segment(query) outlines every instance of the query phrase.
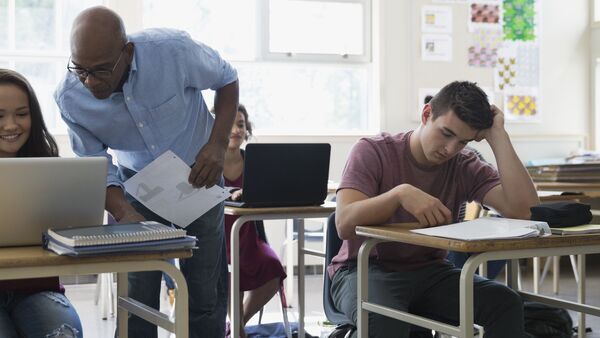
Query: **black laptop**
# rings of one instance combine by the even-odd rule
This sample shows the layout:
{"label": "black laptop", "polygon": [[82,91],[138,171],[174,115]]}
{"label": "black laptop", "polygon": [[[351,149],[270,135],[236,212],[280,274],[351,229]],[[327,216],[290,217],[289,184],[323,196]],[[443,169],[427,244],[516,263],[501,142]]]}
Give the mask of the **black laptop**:
{"label": "black laptop", "polygon": [[298,143],[256,144],[246,145],[245,154],[243,193],[242,201],[225,201],[225,205],[239,207],[269,207],[322,205],[327,195],[327,187],[330,158],[330,145],[322,143]]}

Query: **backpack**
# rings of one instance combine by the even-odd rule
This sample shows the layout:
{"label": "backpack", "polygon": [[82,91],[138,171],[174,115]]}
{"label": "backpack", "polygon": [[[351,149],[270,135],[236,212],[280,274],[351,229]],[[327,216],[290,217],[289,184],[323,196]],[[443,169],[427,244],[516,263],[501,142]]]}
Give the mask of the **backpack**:
{"label": "backpack", "polygon": [[529,338],[571,338],[573,335],[573,322],[567,310],[560,308],[553,307],[540,303],[536,302],[524,301],[524,316],[525,330]]}

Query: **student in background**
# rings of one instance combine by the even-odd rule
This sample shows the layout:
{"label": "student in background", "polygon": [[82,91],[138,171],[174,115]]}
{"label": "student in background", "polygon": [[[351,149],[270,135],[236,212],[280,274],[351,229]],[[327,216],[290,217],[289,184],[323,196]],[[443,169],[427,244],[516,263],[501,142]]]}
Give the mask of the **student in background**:
{"label": "student in background", "polygon": [[[64,294],[64,289],[59,283],[58,277],[17,280],[6,280],[0,281],[0,337],[6,338],[29,337],[83,337],[81,323],[78,315],[72,305]],[[2,158],[25,157],[58,157],[58,149],[56,143],[46,128],[38,101],[32,88],[26,79],[20,74],[14,71],[0,68],[0,162]],[[18,192],[3,191],[4,195]]]}
{"label": "student in background", "polygon": [[[281,263],[275,253],[266,241],[262,222],[247,222],[240,228],[240,288],[243,314],[240,325],[242,329],[248,321],[277,293],[286,275]],[[252,126],[249,120],[246,108],[240,103],[235,121],[230,134],[228,148],[225,154],[224,170],[225,186],[241,188],[243,186],[244,152],[240,147],[252,134]],[[232,226],[238,216],[225,215],[225,227],[228,262],[230,262],[230,239]],[[232,193],[231,200],[240,200],[243,192],[240,188]],[[243,291],[247,291],[247,296],[244,300]],[[240,333],[245,337],[243,328]],[[262,236],[259,234],[262,229]]]}
{"label": "student in background", "polygon": [[[350,152],[337,193],[336,226],[339,236],[344,240],[339,252],[328,268],[332,281],[331,292],[336,308],[356,322],[356,291],[357,283],[356,258],[363,239],[356,236],[355,229],[357,225],[405,222],[418,222],[423,226],[433,226],[456,222],[459,208],[464,202],[473,200],[493,208],[506,217],[530,219],[530,207],[539,203],[533,183],[514,150],[504,126],[503,113],[496,107],[490,105],[484,92],[472,82],[453,82],[444,87],[422,110],[421,125],[415,130],[394,135],[385,133],[378,136],[359,140]],[[447,251],[399,243],[381,243],[372,251],[372,262],[369,266],[369,295],[374,303],[411,312],[453,324],[458,323],[459,307],[459,280],[461,271],[445,259]],[[524,337],[524,324],[522,301],[518,294],[506,286],[478,276],[474,276],[474,320],[485,328],[486,338]],[[370,337],[408,337],[410,324],[376,314],[369,313]],[[470,142],[484,139],[490,144],[498,164],[498,170],[478,159],[475,154],[463,149]]]}

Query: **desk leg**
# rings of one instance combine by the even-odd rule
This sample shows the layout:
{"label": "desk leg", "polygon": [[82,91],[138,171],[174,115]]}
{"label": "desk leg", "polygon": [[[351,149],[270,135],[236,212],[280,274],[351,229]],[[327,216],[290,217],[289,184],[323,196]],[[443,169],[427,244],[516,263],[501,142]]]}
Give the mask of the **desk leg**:
{"label": "desk leg", "polygon": [[[293,222],[291,223],[287,220],[285,220],[286,228],[286,239],[287,245],[285,246],[286,252],[285,251],[286,261],[286,272],[287,276],[286,282],[286,286],[285,290],[288,295],[294,295],[294,252],[293,247],[294,243],[293,226]],[[288,299],[288,307],[292,307],[292,299]]]}
{"label": "desk leg", "polygon": [[[118,337],[123,338],[128,336],[128,320],[129,312],[122,308],[117,308],[117,319]],[[117,300],[121,298],[128,298],[128,272],[118,273],[117,278]]]}
{"label": "desk leg", "polygon": [[[586,258],[585,254],[579,254],[577,261],[577,269],[579,282],[578,285],[578,303],[583,304],[585,303],[585,292],[586,284],[585,286],[586,264]],[[586,320],[584,311],[579,313],[578,333],[578,337],[582,338],[586,336]]]}
{"label": "desk leg", "polygon": [[507,261],[507,267],[506,265],[507,273],[507,280],[506,282],[509,287],[516,291],[520,290],[519,279],[519,260],[517,259],[512,259]]}
{"label": "desk leg", "polygon": [[239,337],[241,329],[240,322],[242,317],[240,305],[241,302],[240,297],[239,270],[240,266],[239,257],[239,232],[242,225],[251,219],[249,217],[241,216],[232,224],[230,244],[231,266],[231,271],[230,275],[231,285],[230,293],[231,305],[230,321],[231,337]]}
{"label": "desk leg", "polygon": [[[461,338],[474,337],[474,319],[473,300],[474,296],[473,289],[473,281],[475,273],[478,267],[477,259],[480,254],[474,254],[468,258],[463,266],[460,277],[459,292],[459,311]],[[481,264],[487,264],[487,261],[483,260]]]}
{"label": "desk leg", "polygon": [[367,239],[360,247],[357,259],[358,263],[357,270],[357,330],[358,338],[369,338],[368,325],[369,327],[368,318],[368,310],[363,309],[362,302],[368,302],[368,276],[369,254],[374,246],[381,241],[373,239]]}
{"label": "desk leg", "polygon": [[297,230],[298,234],[297,256],[298,258],[298,307],[299,311],[298,322],[298,338],[305,338],[304,326],[305,314],[305,266],[304,247],[305,243],[304,238],[304,219],[294,219],[293,221]]}
{"label": "desk leg", "polygon": [[537,294],[539,293],[540,275],[540,262],[541,258],[539,257],[533,257],[533,291],[536,295]]}
{"label": "desk leg", "polygon": [[559,288],[560,268],[560,256],[554,256],[553,259],[553,291],[556,296],[559,292]]}

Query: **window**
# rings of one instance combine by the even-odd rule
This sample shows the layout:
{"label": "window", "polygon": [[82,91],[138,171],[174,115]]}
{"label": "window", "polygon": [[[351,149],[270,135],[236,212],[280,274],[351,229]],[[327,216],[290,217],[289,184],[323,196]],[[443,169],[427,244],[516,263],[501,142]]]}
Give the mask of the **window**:
{"label": "window", "polygon": [[102,4],[102,0],[0,0],[0,67],[6,67],[20,72],[30,81],[40,102],[46,124],[52,133],[66,133],[66,127],[61,118],[52,95],[57,85],[66,72],[66,65],[69,53],[69,33],[74,17],[82,10],[90,6]]}
{"label": "window", "polygon": [[[257,134],[335,134],[372,132],[377,129],[377,117],[373,111],[372,73],[370,59],[370,4],[368,0],[219,0],[179,0],[167,2],[163,0],[143,0],[143,27],[172,27],[188,31],[192,37],[209,45],[217,50],[237,68],[240,81],[240,102],[247,106]],[[208,105],[212,105],[214,94],[207,91],[204,95]]]}

